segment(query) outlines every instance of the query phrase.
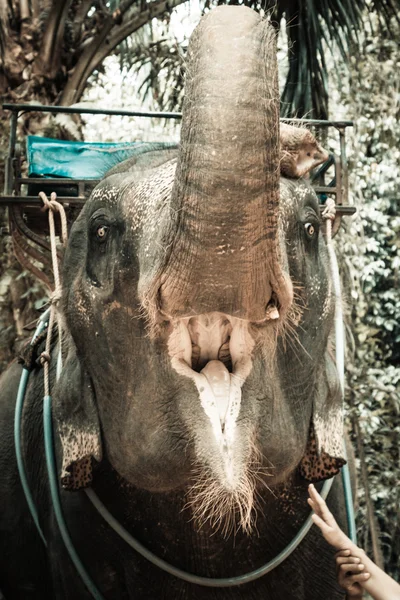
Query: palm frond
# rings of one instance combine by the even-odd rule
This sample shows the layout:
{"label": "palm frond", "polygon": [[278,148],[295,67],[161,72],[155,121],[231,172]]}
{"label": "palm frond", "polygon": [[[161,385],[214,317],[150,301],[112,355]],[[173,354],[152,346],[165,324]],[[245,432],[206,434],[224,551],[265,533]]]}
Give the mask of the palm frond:
{"label": "palm frond", "polygon": [[[256,10],[268,13],[273,24],[286,27],[288,42],[288,73],[286,83],[283,89],[281,115],[288,117],[299,116],[313,118],[329,118],[329,100],[328,77],[326,52],[334,53],[334,47],[338,49],[341,60],[345,63],[349,60],[350,50],[359,47],[359,41],[368,13],[376,15],[381,35],[393,36],[390,26],[394,19],[400,20],[400,0],[262,0],[202,0],[203,11],[219,4],[244,4]],[[138,69],[146,63],[151,68],[146,78],[148,94],[154,84],[158,103],[166,102],[161,108],[179,109],[179,105],[173,104],[182,98],[182,75],[180,67],[183,61],[179,52],[169,54],[169,48],[176,43],[171,40],[171,36],[166,35],[164,40],[158,40],[152,48],[151,35],[146,40],[135,38],[127,41],[120,49],[122,64]]]}
{"label": "palm frond", "polygon": [[329,108],[328,82],[325,52],[336,46],[344,62],[348,62],[350,49],[359,46],[359,34],[363,29],[363,14],[367,11],[374,12],[377,16],[381,29],[390,34],[390,24],[393,18],[399,20],[400,8],[400,0],[375,0],[372,4],[364,0],[280,0],[275,9],[276,18],[285,18],[287,24],[287,33],[290,50],[289,59],[289,73],[282,96],[282,116],[306,115],[315,118],[328,118]]}

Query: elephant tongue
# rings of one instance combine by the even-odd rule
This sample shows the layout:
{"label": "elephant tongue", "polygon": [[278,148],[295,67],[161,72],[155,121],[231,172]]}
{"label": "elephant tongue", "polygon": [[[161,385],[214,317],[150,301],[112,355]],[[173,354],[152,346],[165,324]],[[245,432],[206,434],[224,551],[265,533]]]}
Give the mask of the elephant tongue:
{"label": "elephant tongue", "polygon": [[[225,321],[216,313],[217,318],[211,319],[212,315],[204,315],[200,326],[195,321],[190,334],[187,324],[184,320],[177,322],[168,340],[168,349],[171,359],[172,366],[177,373],[189,378],[194,382],[198,392],[201,406],[209,419],[216,439],[222,452],[229,455],[234,443],[237,420],[240,412],[242,393],[242,387],[252,368],[252,352],[254,345],[254,341],[249,331],[247,322],[230,318],[232,322],[229,347],[234,372],[229,373],[222,361],[216,360],[217,352],[226,337]],[[192,345],[194,341],[198,345],[200,339],[202,344],[203,358],[210,358],[200,373],[191,368],[192,359]],[[223,334],[219,338],[219,345],[214,343],[216,334],[215,322],[223,327]],[[208,338],[203,332],[209,328]]]}
{"label": "elephant tongue", "polygon": [[221,449],[226,449],[230,447],[233,441],[235,433],[236,421],[239,414],[241,402],[241,386],[243,382],[240,376],[229,372],[223,363],[217,360],[213,360],[208,362],[201,372],[195,374],[194,380],[199,393],[201,403],[212,424],[215,436],[221,445]]}
{"label": "elephant tongue", "polygon": [[209,384],[218,412],[222,430],[224,430],[226,415],[228,410],[230,397],[231,379],[230,374],[224,364],[218,360],[211,360],[206,365],[201,372],[206,378]]}

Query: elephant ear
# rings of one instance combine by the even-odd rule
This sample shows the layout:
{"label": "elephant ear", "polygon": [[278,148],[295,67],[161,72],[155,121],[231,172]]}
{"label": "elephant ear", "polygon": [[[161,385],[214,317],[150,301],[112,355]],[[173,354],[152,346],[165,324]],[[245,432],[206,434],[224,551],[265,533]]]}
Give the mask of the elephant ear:
{"label": "elephant ear", "polygon": [[306,451],[299,467],[301,475],[306,479],[312,482],[316,482],[330,478],[337,474],[346,462],[344,455],[343,428],[343,415],[342,398],[338,376],[335,363],[327,351],[325,359],[325,365],[317,393],[314,400],[312,417]]}
{"label": "elephant ear", "polygon": [[83,367],[77,356],[74,346],[69,351],[55,391],[55,397],[54,414],[57,421],[57,428],[60,434],[62,449],[62,460],[61,481],[63,489],[72,490],[78,490],[90,485],[93,478],[94,461],[100,462],[102,458],[102,446],[99,420],[92,383],[88,374]]}

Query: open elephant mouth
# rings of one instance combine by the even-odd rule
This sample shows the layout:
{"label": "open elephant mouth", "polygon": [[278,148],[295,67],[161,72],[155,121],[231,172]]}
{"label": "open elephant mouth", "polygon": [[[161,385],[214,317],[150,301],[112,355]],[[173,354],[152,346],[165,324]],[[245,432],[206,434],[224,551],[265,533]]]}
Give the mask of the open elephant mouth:
{"label": "open elephant mouth", "polygon": [[[207,366],[210,361],[217,361],[222,363],[230,374],[234,373],[234,364],[237,365],[239,348],[238,346],[239,342],[237,333],[244,323],[248,326],[248,321],[231,317],[221,313],[213,312],[185,319],[183,324],[187,327],[191,342],[191,366],[193,370],[200,373]],[[279,309],[279,305],[274,294],[267,306],[266,313],[266,318],[263,322],[263,324],[270,320],[276,320],[280,318]],[[250,345],[247,351],[251,352]]]}

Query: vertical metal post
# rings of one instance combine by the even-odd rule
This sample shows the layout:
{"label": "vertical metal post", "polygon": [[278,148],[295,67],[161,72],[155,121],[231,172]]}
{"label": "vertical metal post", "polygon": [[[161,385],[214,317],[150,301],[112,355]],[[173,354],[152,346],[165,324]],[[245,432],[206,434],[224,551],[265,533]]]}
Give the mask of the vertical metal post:
{"label": "vertical metal post", "polygon": [[340,151],[342,171],[342,183],[341,187],[342,195],[342,204],[347,207],[349,203],[348,200],[348,168],[346,152],[345,128],[341,127],[339,128],[340,144]]}
{"label": "vertical metal post", "polygon": [[[350,477],[348,464],[344,464],[341,472],[344,491],[347,519],[349,538],[356,544],[357,540],[353,501]],[[345,131],[345,127],[339,127],[340,145],[340,158],[342,175],[341,178],[340,187],[343,206],[348,206],[348,168],[346,152]],[[339,361],[337,357],[339,376],[341,381],[342,395],[344,399],[344,340],[343,321],[341,316],[340,331],[342,351]],[[347,460],[345,445],[343,441],[344,455]],[[336,343],[338,349],[338,333],[336,333]]]}
{"label": "vertical metal post", "polygon": [[10,132],[8,152],[5,164],[5,170],[4,193],[5,196],[12,194],[13,170],[13,162],[15,154],[16,135],[17,129],[17,125],[18,111],[12,111],[10,123]]}

